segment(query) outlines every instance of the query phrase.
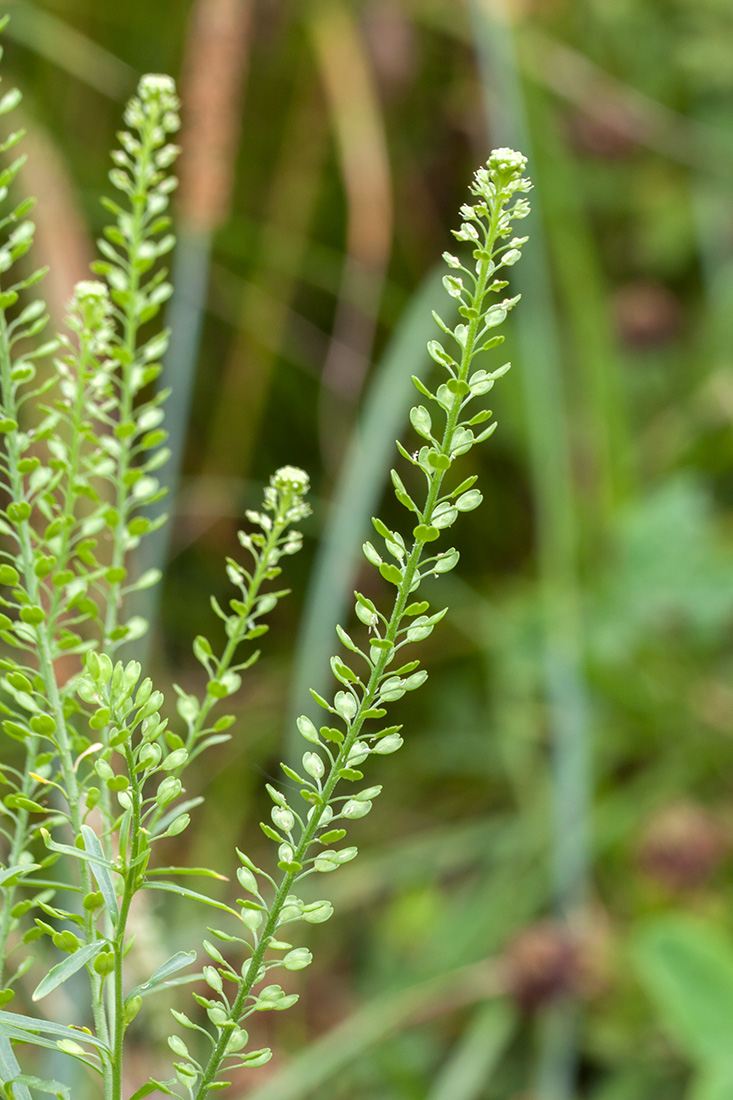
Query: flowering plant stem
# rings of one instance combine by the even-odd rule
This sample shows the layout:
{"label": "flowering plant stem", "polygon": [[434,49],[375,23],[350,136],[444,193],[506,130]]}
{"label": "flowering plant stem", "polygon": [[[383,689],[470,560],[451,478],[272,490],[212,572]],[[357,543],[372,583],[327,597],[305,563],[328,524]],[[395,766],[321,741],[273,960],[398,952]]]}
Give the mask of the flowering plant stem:
{"label": "flowering plant stem", "polygon": [[[379,687],[398,644],[398,635],[409,599],[421,580],[419,570],[425,547],[434,537],[433,517],[446,473],[452,463],[456,430],[466,395],[470,393],[468,380],[479,334],[486,324],[485,302],[489,280],[497,268],[495,253],[498,241],[506,234],[505,191],[496,185],[493,192],[485,196],[488,202],[488,219],[483,226],[483,235],[472,293],[463,308],[470,322],[459,343],[462,348],[453,390],[439,447],[435,453],[444,460],[423,465],[428,481],[426,501],[418,516],[412,547],[402,570],[392,611],[383,635],[378,658],[372,665],[370,675],[346,735],[337,753],[331,757],[328,775],[320,789],[309,820],[291,857],[292,868],[285,872],[270,905],[266,922],[238,986],[237,995],[231,1007],[230,1019],[236,1023],[242,1018],[253,987],[260,978],[264,961],[292,887],[304,874],[302,867],[309,849],[318,835],[324,812],[328,808],[365,723],[380,701]],[[203,1100],[216,1077],[227,1050],[229,1032],[222,1029],[195,1094],[197,1100]],[[506,182],[516,182],[519,159],[510,162]],[[497,185],[501,180],[501,170],[495,172]]]}

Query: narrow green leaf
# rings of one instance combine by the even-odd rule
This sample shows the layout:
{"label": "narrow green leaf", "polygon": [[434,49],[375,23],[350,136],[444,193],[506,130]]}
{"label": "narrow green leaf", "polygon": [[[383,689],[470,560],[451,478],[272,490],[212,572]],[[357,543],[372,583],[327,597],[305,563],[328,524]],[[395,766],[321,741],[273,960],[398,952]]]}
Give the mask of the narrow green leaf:
{"label": "narrow green leaf", "polygon": [[[130,1100],[142,1100],[154,1092],[158,1086],[154,1083],[148,1083],[135,1091]],[[165,1090],[167,1095],[173,1095],[167,1090]]]}
{"label": "narrow green leaf", "polygon": [[518,1015],[515,1007],[504,998],[488,1002],[478,1009],[458,1039],[452,1051],[434,1079],[426,1100],[478,1100],[483,1095],[486,1082],[491,1080],[498,1063],[503,1056],[516,1031]]}
{"label": "narrow green leaf", "polygon": [[229,881],[228,877],[210,869],[203,867],[179,867],[172,866],[168,867],[154,868],[147,871],[148,875],[160,875],[164,874],[196,876],[212,878],[221,881]]}
{"label": "narrow green leaf", "polygon": [[[21,1073],[21,1069],[15,1057],[12,1046],[8,1037],[0,1032],[0,1082],[8,1082],[16,1080]],[[33,1100],[31,1094],[26,1086],[22,1084],[15,1089],[16,1100]]]}
{"label": "narrow green leaf", "polygon": [[165,1083],[154,1079],[149,1085],[145,1085],[134,1093],[130,1100],[140,1100],[140,1098],[150,1095],[151,1092],[156,1090],[166,1095],[178,1097],[180,1095],[168,1086],[174,1082]]}
{"label": "narrow green leaf", "polygon": [[69,1088],[57,1081],[43,1080],[35,1076],[19,1075],[11,1081],[6,1082],[6,1084],[13,1084],[13,1095],[19,1097],[18,1088],[18,1084],[32,1087],[34,1090],[52,1095],[59,1100],[71,1100],[71,1093]]}
{"label": "narrow green leaf", "polygon": [[59,844],[51,839],[49,832],[45,829],[40,829],[46,848],[59,853],[72,856],[75,858],[83,860],[95,866],[100,866],[108,870],[113,867],[106,858],[101,858],[85,850],[85,849],[63,844]]}
{"label": "narrow green leaf", "polygon": [[22,877],[38,869],[41,865],[34,863],[32,864],[25,864],[15,865],[5,868],[0,871],[0,886],[10,879],[17,877]]}
{"label": "narrow green leaf", "polygon": [[142,996],[158,987],[174,974],[191,965],[196,961],[197,956],[195,951],[185,952],[180,951],[170,957],[167,961],[157,968],[148,980],[135,988],[128,996],[132,997],[138,995]]}
{"label": "narrow green leaf", "polygon": [[80,1061],[101,1076],[99,1061],[96,1055],[87,1053],[71,1036],[82,1038],[79,1031],[67,1029],[64,1037],[54,1040],[47,1038],[43,1035],[15,1027],[11,1024],[0,1024],[6,1037],[17,1042],[27,1043],[56,1052],[60,1050],[70,1055]]}
{"label": "narrow green leaf", "polygon": [[82,825],[81,830],[87,852],[98,858],[93,868],[93,873],[103,897],[107,911],[112,921],[116,926],[119,916],[119,909],[115,891],[110,872],[112,864],[107,861],[99,839],[93,829],[87,825]]}
{"label": "narrow green leaf", "polygon": [[0,1010],[0,1029],[11,1027],[16,1030],[32,1034],[37,1033],[44,1033],[68,1039],[72,1037],[77,1038],[79,1042],[89,1045],[106,1054],[111,1054],[110,1047],[95,1036],[69,1025],[64,1025],[34,1017],[29,1017],[21,1014],[5,1012]]}
{"label": "narrow green leaf", "polygon": [[80,948],[71,955],[66,957],[49,971],[39,983],[32,995],[32,1001],[37,1002],[59,986],[91,960],[103,949],[107,946],[105,940],[100,940]]}
{"label": "narrow green leaf", "polygon": [[211,907],[219,909],[234,915],[238,916],[236,911],[224,903],[212,899],[207,896],[177,885],[172,883],[164,883],[150,882],[146,881],[142,887],[143,889],[156,890],[172,893],[182,897],[201,902]]}

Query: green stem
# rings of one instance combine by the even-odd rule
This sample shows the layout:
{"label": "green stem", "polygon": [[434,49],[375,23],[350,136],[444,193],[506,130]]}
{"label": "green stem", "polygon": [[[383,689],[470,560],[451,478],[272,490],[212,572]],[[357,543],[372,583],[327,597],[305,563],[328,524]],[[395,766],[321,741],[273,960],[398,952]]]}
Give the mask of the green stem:
{"label": "green stem", "polygon": [[[146,187],[146,175],[152,149],[152,142],[148,132],[144,143],[141,159],[137,164],[137,186],[133,202],[128,258],[129,266],[129,297],[126,305],[122,345],[124,352],[120,369],[120,390],[119,423],[128,424],[133,412],[133,397],[131,391],[131,368],[134,363],[139,325],[136,307],[136,299],[139,286],[139,273],[137,267],[138,252],[143,239]],[[117,522],[112,532],[112,553],[110,568],[115,569],[123,566],[126,552],[126,520],[129,492],[125,477],[130,467],[130,454],[128,446],[121,446],[118,469],[115,476]],[[120,643],[110,639],[118,625],[122,600],[121,590],[123,582],[112,582],[107,596],[102,644],[104,651],[112,655]],[[106,821],[112,820],[111,793],[103,783],[100,800],[102,813]],[[112,858],[111,837],[104,837],[102,841],[107,858]],[[107,726],[99,735],[107,748],[110,730]]]}
{"label": "green stem", "polygon": [[[320,795],[318,803],[292,857],[292,862],[301,864],[318,831],[324,810],[329,803],[351,751],[363,727],[366,712],[373,707],[378,697],[379,683],[394,652],[399,626],[412,590],[426,541],[416,537],[406,563],[384,639],[393,645],[388,649],[383,649],[372,669],[364,694]],[[237,1023],[241,1018],[248,998],[260,972],[269,944],[275,933],[283,906],[293,884],[303,872],[293,870],[286,872],[271,904],[266,922],[231,1008],[230,1019]],[[487,289],[490,272],[490,259],[480,263],[472,304],[475,308],[475,316],[471,319],[463,346],[458,376],[461,382],[467,379],[481,320],[481,308]],[[222,1029],[207,1064],[195,1095],[195,1100],[204,1100],[217,1075],[226,1051],[229,1035],[228,1029]],[[461,408],[462,398],[456,394],[447,417],[439,452],[450,457],[451,446]],[[429,526],[446,471],[436,470],[431,479],[426,502],[419,520],[419,525]],[[498,201],[485,236],[485,252],[490,255],[496,239],[500,205]]]}
{"label": "green stem", "polygon": [[[56,724],[55,740],[58,750],[72,831],[75,837],[80,836],[83,819],[80,807],[80,796],[63,705],[54,673],[52,625],[47,617],[36,629],[39,673],[43,681],[49,709]],[[3,405],[12,419],[17,419],[18,410],[11,373],[10,343],[4,313],[0,313],[0,382],[2,386]],[[32,603],[39,603],[40,582],[34,571],[30,524],[27,519],[20,524],[19,535],[22,572],[26,591]],[[23,478],[18,469],[20,454],[15,433],[10,432],[7,444],[8,464],[11,496],[14,501],[25,500]],[[107,1042],[107,1022],[99,997],[101,981],[94,971],[90,971],[94,1020],[99,1038]],[[79,861],[81,884],[84,893],[90,893],[93,887],[90,869],[86,861]],[[96,936],[92,913],[84,910],[84,931],[87,944],[93,942]],[[105,1063],[104,1072],[106,1081],[108,1068]]]}
{"label": "green stem", "polygon": [[114,1000],[112,1085],[111,1100],[122,1100],[122,1080],[124,1035],[126,1026],[125,1021],[123,985],[123,964],[125,932],[131,903],[136,891],[137,880],[139,876],[137,864],[141,820],[139,791],[135,785],[134,760],[128,743],[125,750],[128,771],[132,781],[130,788],[132,805],[129,835],[130,841],[129,856],[114,945],[115,964],[114,969]]}
{"label": "green stem", "polygon": [[[229,639],[218,664],[217,675],[219,677],[228,670],[235,654],[249,629],[249,619],[268,571],[272,566],[272,556],[278,545],[280,537],[289,525],[285,516],[292,502],[290,499],[281,501],[279,509],[265,543],[261,550],[244,602],[244,608],[240,613],[241,629]],[[207,717],[217,701],[215,697],[207,695],[189,732],[186,747],[190,752],[204,728]]]}
{"label": "green stem", "polygon": [[[0,381],[2,385],[3,406],[8,416],[13,417],[16,410],[12,387],[10,349],[7,327],[4,311],[0,311]],[[2,916],[0,920],[0,988],[2,984],[7,957],[7,950],[12,920],[11,914],[17,887],[13,885],[6,887]],[[9,857],[9,866],[17,863],[28,843],[30,814],[25,810],[19,810],[15,819],[15,833]],[[17,469],[18,452],[11,433],[8,433],[8,461],[9,487],[13,500],[23,500],[22,478]],[[34,767],[39,745],[38,736],[32,735],[26,740],[26,756],[22,792],[28,798],[36,787],[30,775]],[[32,549],[28,524],[24,521],[18,533],[24,577],[27,583],[29,571],[35,583],[36,579],[32,571]]]}
{"label": "green stem", "polygon": [[[5,896],[0,917],[0,990],[3,986],[8,954],[8,943],[13,919],[11,914],[17,889],[17,885],[8,885],[5,889]],[[16,865],[26,848],[28,837],[29,812],[23,809],[16,811],[15,831],[8,859],[8,866]],[[26,760],[21,792],[26,798],[31,798],[35,788],[35,782],[30,775],[38,749],[38,738],[34,735],[28,739],[26,746]]]}

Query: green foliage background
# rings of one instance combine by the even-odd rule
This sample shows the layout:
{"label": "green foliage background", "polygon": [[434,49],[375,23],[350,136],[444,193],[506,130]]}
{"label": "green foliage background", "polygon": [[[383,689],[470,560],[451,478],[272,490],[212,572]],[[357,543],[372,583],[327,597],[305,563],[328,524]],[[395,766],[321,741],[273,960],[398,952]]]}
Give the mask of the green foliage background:
{"label": "green foliage background", "polygon": [[[733,771],[733,442],[732,10],[724,0],[165,0],[5,0],[12,17],[6,58],[36,137],[24,186],[40,198],[37,262],[55,265],[49,305],[59,313],[104,221],[99,203],[120,108],[141,71],[180,73],[185,117],[177,294],[187,338],[172,346],[170,427],[183,459],[168,550],[171,562],[152,653],[162,679],[198,682],[189,640],[210,625],[207,593],[224,589],[223,555],[234,551],[236,527],[273,469],[289,461],[310,470],[315,496],[305,552],[291,563],[292,588],[245,694],[235,742],[205,758],[195,782],[207,799],[185,857],[222,869],[235,844],[255,852],[263,782],[292,742],[292,713],[303,710],[305,685],[318,686],[371,512],[382,497],[394,435],[404,436],[409,374],[424,366],[431,305],[441,300],[431,277],[475,167],[495,144],[523,149],[536,188],[520,285],[525,298],[508,328],[514,367],[498,395],[499,431],[478,460],[485,505],[460,521],[461,569],[438,583],[452,612],[428,644],[429,687],[399,714],[408,731],[405,749],[385,764],[386,791],[375,814],[358,828],[362,857],[331,886],[338,917],[322,931],[299,1010],[278,1023],[279,1058],[242,1081],[239,1094],[270,1100],[311,1096],[340,1100],[553,1100],[576,1095],[599,1100],[721,1100],[729,1095],[733,973],[730,776]],[[184,916],[149,914],[149,946],[188,947]],[[225,17],[240,31],[209,47],[208,32]],[[204,186],[224,164],[223,190],[209,202]],[[580,928],[569,945],[551,913]],[[728,1019],[720,1035],[700,1022]],[[493,998],[508,983],[521,998]],[[215,105],[223,87],[231,119]]]}

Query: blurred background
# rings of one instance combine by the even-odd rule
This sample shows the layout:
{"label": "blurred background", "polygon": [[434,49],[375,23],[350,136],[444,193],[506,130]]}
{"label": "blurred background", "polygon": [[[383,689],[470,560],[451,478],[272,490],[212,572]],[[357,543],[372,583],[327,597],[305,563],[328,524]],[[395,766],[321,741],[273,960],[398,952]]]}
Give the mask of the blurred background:
{"label": "blurred background", "polygon": [[[361,858],[317,887],[337,904],[334,920],[307,932],[317,961],[297,982],[302,1002],[256,1037],[277,1044],[275,1060],[238,1080],[230,1095],[265,1100],[729,1100],[733,1093],[733,646],[733,10],[727,0],[27,0],[4,0],[12,19],[6,35],[5,75],[23,89],[29,152],[23,187],[38,197],[38,262],[54,264],[45,291],[57,320],[77,278],[84,277],[105,215],[99,204],[122,106],[143,71],[172,72],[185,105],[169,379],[171,527],[151,553],[170,558],[151,649],[159,681],[203,689],[189,643],[198,631],[215,637],[207,596],[229,597],[222,558],[239,552],[235,532],[274,468],[292,462],[311,472],[313,502],[304,552],[287,564],[293,596],[282,605],[242,694],[234,740],[203,758],[195,781],[206,800],[179,856],[226,871],[234,844],[269,862],[259,831],[263,781],[298,750],[292,717],[307,708],[307,686],[324,689],[335,621],[346,623],[354,583],[378,600],[386,594],[359,563],[372,512],[403,522],[385,487],[412,396],[409,374],[429,370],[430,308],[445,306],[437,267],[473,171],[496,144],[522,149],[535,185],[529,242],[514,281],[523,298],[506,332],[513,368],[491,394],[500,430],[463,464],[463,474],[478,473],[486,501],[454,529],[462,565],[428,593],[450,615],[423,648],[429,685],[392,712],[407,727],[405,748],[369,773],[386,787],[374,814],[351,830]],[[191,911],[150,914],[144,946],[191,947]],[[140,1074],[157,1071],[140,1029]],[[163,1008],[146,1028],[164,1037],[170,1028]]]}

